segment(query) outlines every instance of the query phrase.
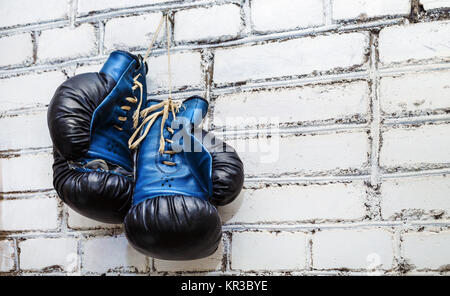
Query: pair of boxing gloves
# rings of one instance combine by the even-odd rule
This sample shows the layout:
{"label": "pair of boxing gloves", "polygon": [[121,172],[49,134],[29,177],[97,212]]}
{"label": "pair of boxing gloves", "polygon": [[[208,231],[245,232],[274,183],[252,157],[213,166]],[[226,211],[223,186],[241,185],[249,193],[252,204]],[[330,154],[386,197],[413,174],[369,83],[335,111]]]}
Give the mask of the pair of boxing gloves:
{"label": "pair of boxing gloves", "polygon": [[87,73],[74,76],[58,87],[50,103],[48,111],[48,124],[53,146],[53,183],[59,197],[71,208],[84,216],[106,223],[124,223],[126,236],[133,247],[151,257],[169,260],[191,260],[208,256],[215,252],[221,240],[221,220],[216,207],[228,204],[237,197],[242,188],[244,179],[243,164],[236,152],[228,145],[198,127],[207,112],[208,102],[196,95],[178,103],[170,99],[159,101],[146,98],[146,83],[147,65],[142,58],[123,51],[113,51],[99,73]]}

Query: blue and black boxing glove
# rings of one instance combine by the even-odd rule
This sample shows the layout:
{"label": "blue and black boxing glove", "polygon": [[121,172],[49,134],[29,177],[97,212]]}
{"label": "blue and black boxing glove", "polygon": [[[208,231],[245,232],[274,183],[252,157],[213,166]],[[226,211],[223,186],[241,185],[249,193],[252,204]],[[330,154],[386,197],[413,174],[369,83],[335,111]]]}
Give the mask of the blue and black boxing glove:
{"label": "blue and black boxing glove", "polygon": [[87,73],[74,76],[58,87],[49,105],[47,117],[50,134],[53,144],[53,184],[60,198],[75,211],[89,218],[108,223],[121,223],[131,204],[134,183],[132,153],[128,147],[128,141],[139,121],[138,113],[141,106],[146,104],[146,79],[147,67],[142,58],[123,51],[113,51],[99,73]]}

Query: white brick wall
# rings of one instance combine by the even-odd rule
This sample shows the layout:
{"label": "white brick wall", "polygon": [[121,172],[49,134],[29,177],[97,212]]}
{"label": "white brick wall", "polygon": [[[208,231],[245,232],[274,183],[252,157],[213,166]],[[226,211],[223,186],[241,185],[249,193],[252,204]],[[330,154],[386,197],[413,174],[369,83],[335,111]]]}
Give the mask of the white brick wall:
{"label": "white brick wall", "polygon": [[[437,72],[412,74],[394,77],[385,77],[381,79],[380,86],[380,99],[382,111],[389,114],[405,112],[432,111],[439,109],[447,111],[450,107],[450,103],[448,99],[450,95],[450,71]],[[421,87],[413,87],[419,85]]]}
{"label": "white brick wall", "polygon": [[19,243],[20,256],[19,257],[21,270],[35,271],[47,268],[54,268],[63,271],[74,272],[78,266],[76,265],[77,256],[76,258],[77,250],[77,240],[73,238],[38,238],[34,239],[27,239]]}
{"label": "white brick wall", "polygon": [[224,248],[223,250],[223,244],[220,244],[216,252],[208,257],[196,260],[180,261],[172,261],[155,259],[154,262],[155,270],[163,272],[177,272],[182,271],[197,272],[214,271],[221,270],[222,266]]}
{"label": "white brick wall", "polygon": [[408,233],[403,236],[403,242],[402,249],[404,258],[417,269],[441,269],[448,270],[448,265],[450,261],[450,255],[448,247],[450,243],[450,231],[444,231],[440,233],[426,232]]}
{"label": "white brick wall", "polygon": [[416,60],[436,58],[444,58],[450,56],[450,41],[447,37],[450,32],[450,23],[446,21],[442,22],[413,24],[406,26],[396,26],[383,29],[380,33],[379,48],[380,59],[383,64],[387,64],[395,62],[406,62],[412,60]]}
{"label": "white brick wall", "polygon": [[59,59],[73,57],[86,56],[95,53],[97,49],[96,46],[96,40],[94,28],[91,24],[83,24],[75,28],[62,28],[47,30],[42,32],[39,38],[37,54],[39,60],[42,61],[54,59]]}
{"label": "white brick wall", "polygon": [[30,0],[16,0],[10,1],[1,4],[0,15],[0,27],[13,26],[19,25],[60,19],[67,18],[67,12],[68,10],[67,1],[55,0],[44,0],[40,1]]}
{"label": "white brick wall", "polygon": [[235,82],[285,76],[306,74],[316,71],[322,71],[331,70],[338,67],[345,68],[364,64],[366,60],[365,55],[368,44],[367,34],[355,33],[337,35],[323,36],[312,38],[304,38],[287,41],[284,42],[217,50],[215,54],[214,73],[214,83]]}
{"label": "white brick wall", "polygon": [[[253,190],[245,189],[234,202],[220,209],[222,219],[227,223],[252,223],[275,222],[289,222],[311,220],[357,220],[362,219],[365,215],[364,198],[365,200],[365,188],[361,181],[353,184],[331,184],[327,185],[291,186],[275,187]],[[328,210],[333,207],[333,211]]]}
{"label": "white brick wall", "polygon": [[0,102],[0,112],[2,111],[14,109],[27,108],[38,106],[38,107],[46,105],[49,103],[56,89],[66,78],[61,71],[50,71],[52,72],[36,73],[9,78],[0,79],[0,88],[2,91],[2,99]]}
{"label": "white brick wall", "polygon": [[251,3],[251,11],[252,23],[255,30],[261,32],[285,30],[308,27],[321,25],[324,21],[323,1],[319,0],[302,1],[290,0],[280,0],[276,1],[266,0],[253,0]]}
{"label": "white brick wall", "polygon": [[33,46],[32,44],[31,35],[27,33],[3,37],[0,38],[0,46],[2,49],[3,54],[0,57],[0,66],[5,66],[10,65],[19,64],[31,61],[33,52]]}
{"label": "white brick wall", "polygon": [[279,233],[267,232],[249,232],[247,233],[234,233],[232,239],[232,269],[253,271],[264,270],[301,270],[306,268],[306,236],[302,233],[297,233],[283,232]]}
{"label": "white brick wall", "polygon": [[[149,32],[150,28],[155,31],[160,21],[161,15],[160,13],[153,13],[144,15],[122,18],[110,19],[105,26],[105,35],[104,46],[107,51],[112,51],[118,49],[126,49],[130,47],[147,47],[153,37],[154,32]],[[165,34],[164,27],[160,33],[160,40]]]}
{"label": "white brick wall", "polygon": [[425,164],[431,164],[448,163],[450,158],[450,129],[448,125],[431,125],[414,128],[400,128],[387,131],[383,133],[383,143],[380,154],[380,163],[384,166],[388,167],[397,166],[407,166]]}
{"label": "white brick wall", "polygon": [[[18,0],[0,2],[0,176],[0,275],[59,274],[108,275],[225,274],[404,274],[448,274],[450,241],[450,192],[449,41],[450,21],[448,0],[325,0],[244,0],[240,1],[118,0]],[[213,255],[199,260],[176,262],[145,257],[128,244],[120,224],[105,224],[84,217],[64,205],[53,190],[51,145],[46,120],[46,109],[57,87],[68,77],[87,72],[98,72],[111,50],[120,49],[143,55],[164,12],[172,14],[172,64],[174,97],[183,98],[195,94],[203,95],[211,104],[204,126],[237,148],[244,163],[246,178],[243,191],[233,203],[219,209],[224,225],[223,241]],[[149,97],[164,97],[168,90],[167,56],[164,49],[166,34],[164,27],[153,55],[148,60],[147,88]]]}
{"label": "white brick wall", "polygon": [[[234,119],[240,117],[244,118],[250,115],[267,119],[276,117],[280,123],[290,123],[303,121],[326,120],[336,118],[351,117],[357,115],[365,117],[369,108],[369,89],[366,82],[355,82],[351,83],[328,86],[309,86],[293,89],[284,89],[264,91],[246,92],[219,96],[216,100],[214,114],[214,125],[221,126],[235,127],[244,125],[246,121],[239,121]],[[276,114],[272,111],[275,105],[277,110]],[[248,118],[248,122],[252,118]]]}
{"label": "white brick wall", "polygon": [[9,240],[3,240],[1,241],[0,242],[0,254],[1,252],[0,261],[0,272],[8,272],[13,270],[15,266],[14,257],[14,249],[13,242]]}
{"label": "white brick wall", "polygon": [[392,235],[388,231],[367,229],[369,230],[325,230],[314,234],[312,244],[312,257],[314,269],[370,269],[382,269],[386,270],[391,268],[393,264],[393,250]]}
{"label": "white brick wall", "polygon": [[237,5],[231,4],[227,4],[227,5],[215,6],[211,8],[200,8],[184,10],[181,11],[176,14],[174,35],[176,41],[205,40],[224,40],[233,38],[238,36],[242,28],[240,13],[240,9]]}
{"label": "white brick wall", "polygon": [[394,1],[390,0],[333,0],[332,3],[333,18],[337,20],[341,20],[361,18],[370,18],[383,16],[396,15],[407,15],[410,11],[411,5],[409,0],[398,0]]}
{"label": "white brick wall", "polygon": [[55,198],[32,198],[34,199],[0,200],[0,207],[1,212],[0,221],[0,231],[15,231],[38,230],[53,230],[57,228],[57,217],[58,213],[57,208],[57,202]]}
{"label": "white brick wall", "polygon": [[441,215],[449,217],[450,213],[450,200],[448,197],[450,190],[450,177],[446,176],[435,176],[431,177],[419,177],[407,178],[399,180],[388,180],[384,182],[381,188],[382,200],[381,204],[382,214],[386,219],[392,218],[394,215],[402,217],[401,214],[404,212],[407,217],[408,211],[412,213],[412,217],[417,219],[417,214],[420,217],[427,213],[432,216],[439,216]]}
{"label": "white brick wall", "polygon": [[84,243],[83,270],[95,273],[105,273],[119,271],[144,272],[147,268],[147,261],[144,255],[140,254],[130,246],[124,236],[116,237],[103,237],[91,239]]}
{"label": "white brick wall", "polygon": [[245,169],[247,174],[267,174],[300,173],[308,174],[319,171],[329,171],[341,169],[361,169],[367,162],[368,141],[366,133],[358,132],[353,133],[345,133],[318,135],[308,135],[301,137],[290,136],[281,138],[275,137],[264,139],[257,139],[230,141],[239,152],[242,159],[246,165]]}
{"label": "white brick wall", "polygon": [[423,6],[425,10],[435,9],[440,8],[449,8],[450,6],[450,1],[448,0],[420,0],[420,2]]}

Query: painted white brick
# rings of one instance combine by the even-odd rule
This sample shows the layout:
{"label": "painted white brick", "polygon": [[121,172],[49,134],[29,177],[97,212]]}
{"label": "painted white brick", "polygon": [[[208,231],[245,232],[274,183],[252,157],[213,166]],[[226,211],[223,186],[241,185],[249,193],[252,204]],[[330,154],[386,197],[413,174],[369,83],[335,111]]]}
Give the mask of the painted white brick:
{"label": "painted white brick", "polygon": [[420,2],[424,7],[425,11],[426,10],[441,8],[450,8],[450,0],[420,0]]}
{"label": "painted white brick", "polygon": [[[171,60],[172,82],[173,87],[189,86],[190,87],[201,87],[201,81],[200,54],[196,52],[192,53],[181,53],[171,54]],[[160,89],[168,90],[168,78],[167,55],[162,55],[164,56],[152,57],[147,60],[149,71],[147,75],[147,91],[150,92]]]}
{"label": "painted white brick", "polygon": [[363,182],[356,182],[351,184],[339,184],[319,185],[299,186],[295,185],[279,187],[272,187],[254,190],[249,189],[243,190],[236,200],[229,205],[218,208],[224,222],[229,223],[290,222],[296,221],[315,220],[352,220],[361,219],[366,215],[366,210],[364,205],[366,193]]}
{"label": "painted white brick", "polygon": [[408,233],[404,234],[403,237],[402,249],[404,258],[417,269],[444,269],[448,270],[448,266],[450,265],[450,231],[444,231],[439,233],[426,232]]}
{"label": "painted white brick", "polygon": [[41,154],[29,155],[24,155],[19,157],[9,158],[0,158],[0,192],[9,192],[45,189],[53,188],[52,181],[52,169],[53,159],[52,155],[45,153],[39,153]]}
{"label": "painted white brick", "polygon": [[0,201],[0,209],[1,213],[0,218],[0,230],[7,231],[32,230],[49,230],[57,228],[57,221],[58,215],[57,206],[57,202],[55,198],[35,198],[33,199],[27,199],[5,200]]}
{"label": "painted white brick", "polygon": [[122,8],[139,6],[155,4],[167,2],[179,1],[177,0],[94,0],[96,1],[88,0],[78,0],[78,8],[77,12],[80,14],[86,14],[91,12],[105,10]]}
{"label": "painted white brick", "polygon": [[214,83],[220,83],[244,81],[250,79],[254,80],[268,78],[285,76],[306,74],[316,71],[322,71],[331,70],[337,68],[346,68],[365,64],[367,60],[365,54],[367,50],[368,42],[368,38],[367,34],[361,33],[350,33],[348,34],[338,34],[334,35],[302,38],[278,43],[271,43],[262,45],[246,46],[236,48],[216,50],[215,54],[214,75]]}
{"label": "painted white brick", "polygon": [[406,210],[432,211],[436,214],[442,214],[446,216],[450,216],[450,200],[449,196],[450,190],[450,176],[433,176],[431,177],[422,177],[404,178],[396,180],[387,180],[381,185],[382,203],[381,201],[382,216],[386,219],[399,214]]}
{"label": "painted white brick", "polygon": [[357,269],[370,269],[374,268],[386,270],[391,268],[393,264],[393,247],[391,234],[387,231],[375,229],[367,230],[325,230],[314,234],[312,250],[313,256],[313,269],[336,269],[340,268]]}
{"label": "painted white brick", "polygon": [[[105,36],[104,45],[106,50],[109,51],[120,49],[126,50],[130,48],[142,47],[147,48],[160,21],[161,13],[154,13],[152,14],[112,19],[107,22],[105,26]],[[159,35],[159,39],[163,38],[166,34],[163,26]]]}
{"label": "painted white brick", "polygon": [[43,106],[48,104],[53,96],[54,93],[59,85],[67,79],[61,71],[51,71],[53,72],[48,72],[25,75],[15,77],[0,79],[0,90],[2,94],[2,98],[0,101],[0,111],[15,109],[26,108],[37,106]]}
{"label": "painted white brick", "polygon": [[97,53],[96,40],[96,36],[93,25],[88,24],[83,24],[75,28],[68,27],[43,31],[39,38],[37,54],[39,61],[54,59],[59,59],[92,55]]}
{"label": "painted white brick", "polygon": [[145,272],[147,269],[147,261],[146,257],[131,247],[124,236],[116,236],[112,237],[102,237],[89,239],[84,245],[83,270],[88,272],[103,273],[119,271]]}
{"label": "painted white brick", "polygon": [[[322,86],[308,86],[299,88],[250,92],[242,92],[235,94],[225,95],[219,96],[216,100],[214,111],[214,122],[215,126],[232,126],[230,127],[250,125],[252,120],[256,123],[260,120],[272,118],[276,117],[280,123],[290,123],[302,121],[325,120],[335,118],[349,117],[356,115],[367,116],[369,105],[369,88],[367,82],[354,82],[346,84],[337,84]],[[275,115],[273,109],[276,106],[277,111]],[[236,120],[237,117],[242,117],[242,120]]]}
{"label": "painted white brick", "polygon": [[21,34],[10,36],[0,38],[0,48],[2,48],[2,53],[0,56],[0,66],[4,66],[17,64],[21,64],[32,60],[33,52],[33,46],[30,34],[26,33],[25,34]]}
{"label": "painted white brick", "polygon": [[216,271],[222,269],[223,251],[223,247],[222,242],[215,253],[205,258],[200,259],[196,260],[180,261],[172,261],[156,259],[154,261],[154,265],[157,271],[173,272],[184,271],[196,271],[200,272],[209,271]]}
{"label": "painted white brick", "polygon": [[20,270],[40,270],[45,268],[56,267],[64,271],[75,271],[77,267],[76,260],[77,262],[77,240],[74,238],[38,238],[34,239],[28,239],[19,243],[20,255]]}
{"label": "painted white brick", "polygon": [[18,25],[65,18],[67,18],[68,5],[67,1],[61,0],[42,0],[38,1],[34,0],[15,0],[11,1],[3,2],[0,7],[0,27]]}
{"label": "painted white brick", "polygon": [[450,97],[450,71],[444,71],[440,72],[435,72],[415,74],[411,74],[398,77],[385,77],[380,80],[380,101],[383,112],[390,114],[399,112],[424,111],[429,111],[439,109],[450,109],[450,100],[447,99]]}
{"label": "painted white brick", "polygon": [[66,206],[64,207],[67,209],[68,215],[68,224],[69,228],[74,229],[87,229],[108,228],[116,228],[120,226],[119,224],[114,224],[102,223],[92,219],[90,219],[79,214],[73,210]]}
{"label": "painted white brick", "polygon": [[8,272],[13,270],[15,266],[13,242],[8,240],[2,240],[4,241],[0,241],[0,272]]}
{"label": "painted white brick", "polygon": [[251,15],[253,27],[256,31],[276,31],[315,26],[323,24],[323,1],[321,0],[300,1],[296,0],[280,0],[276,1],[268,0],[253,0],[251,3]]}
{"label": "painted white brick", "polygon": [[311,135],[300,137],[291,136],[279,138],[275,135],[270,138],[264,138],[244,140],[227,140],[228,143],[237,150],[242,160],[245,164],[246,173],[255,175],[266,174],[296,173],[301,172],[308,174],[312,172],[333,170],[338,169],[356,169],[361,168],[367,163],[368,141],[367,133],[357,132],[355,133],[342,133],[322,135]]}
{"label": "painted white brick", "polygon": [[245,232],[241,233],[233,233],[232,240],[232,251],[231,268],[234,270],[269,270],[273,271],[278,270],[300,270],[305,268],[306,262],[306,235],[303,233],[298,233],[282,232],[278,233],[264,232]]}
{"label": "painted white brick", "polygon": [[392,15],[406,15],[410,13],[411,3],[410,5],[410,0],[398,0],[394,1],[390,0],[333,0],[333,4],[332,8],[333,14],[333,19],[338,20],[362,18],[369,18]]}
{"label": "painted white brick", "polygon": [[52,145],[47,126],[47,116],[46,112],[41,112],[36,114],[0,118],[0,126],[4,127],[0,131],[0,150],[19,149],[28,148],[47,147]]}
{"label": "painted white brick", "polygon": [[424,126],[417,128],[406,128],[389,130],[383,133],[383,143],[380,154],[380,161],[381,165],[386,167],[393,166],[441,163],[448,163],[450,159],[450,130],[449,125],[432,125],[430,126]]}
{"label": "painted white brick", "polygon": [[207,40],[226,40],[232,38],[237,37],[242,29],[242,25],[240,13],[240,9],[237,5],[231,4],[215,6],[209,8],[199,8],[184,10],[177,12],[175,16],[174,37],[176,41]]}
{"label": "painted white brick", "polygon": [[381,30],[379,40],[379,49],[380,59],[383,64],[387,64],[395,62],[404,62],[412,60],[416,60],[436,58],[446,58],[450,57],[450,38],[448,38],[450,31],[450,22],[446,21],[444,22],[422,23],[400,26],[389,27]]}
{"label": "painted white brick", "polygon": [[100,71],[103,65],[104,64],[89,64],[91,65],[86,65],[80,66],[75,68],[74,73],[74,75],[83,74],[83,73],[98,72]]}

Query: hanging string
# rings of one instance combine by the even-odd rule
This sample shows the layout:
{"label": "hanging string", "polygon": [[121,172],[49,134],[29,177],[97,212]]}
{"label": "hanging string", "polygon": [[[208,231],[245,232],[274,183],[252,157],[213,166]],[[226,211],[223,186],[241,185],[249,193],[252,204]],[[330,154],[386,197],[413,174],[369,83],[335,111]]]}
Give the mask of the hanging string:
{"label": "hanging string", "polygon": [[153,46],[158,36],[162,26],[163,22],[165,18],[165,17],[164,13],[161,18],[158,26],[156,31],[155,32],[153,36],[149,46],[143,58],[143,63],[145,63],[145,62],[149,56],[153,48]]}
{"label": "hanging string", "polygon": [[171,41],[170,36],[169,17],[168,13],[167,15],[166,13],[166,25],[167,43],[167,47],[168,65],[168,71],[169,89],[169,99],[173,98],[172,97],[172,79],[171,68],[170,49],[170,45]]}

